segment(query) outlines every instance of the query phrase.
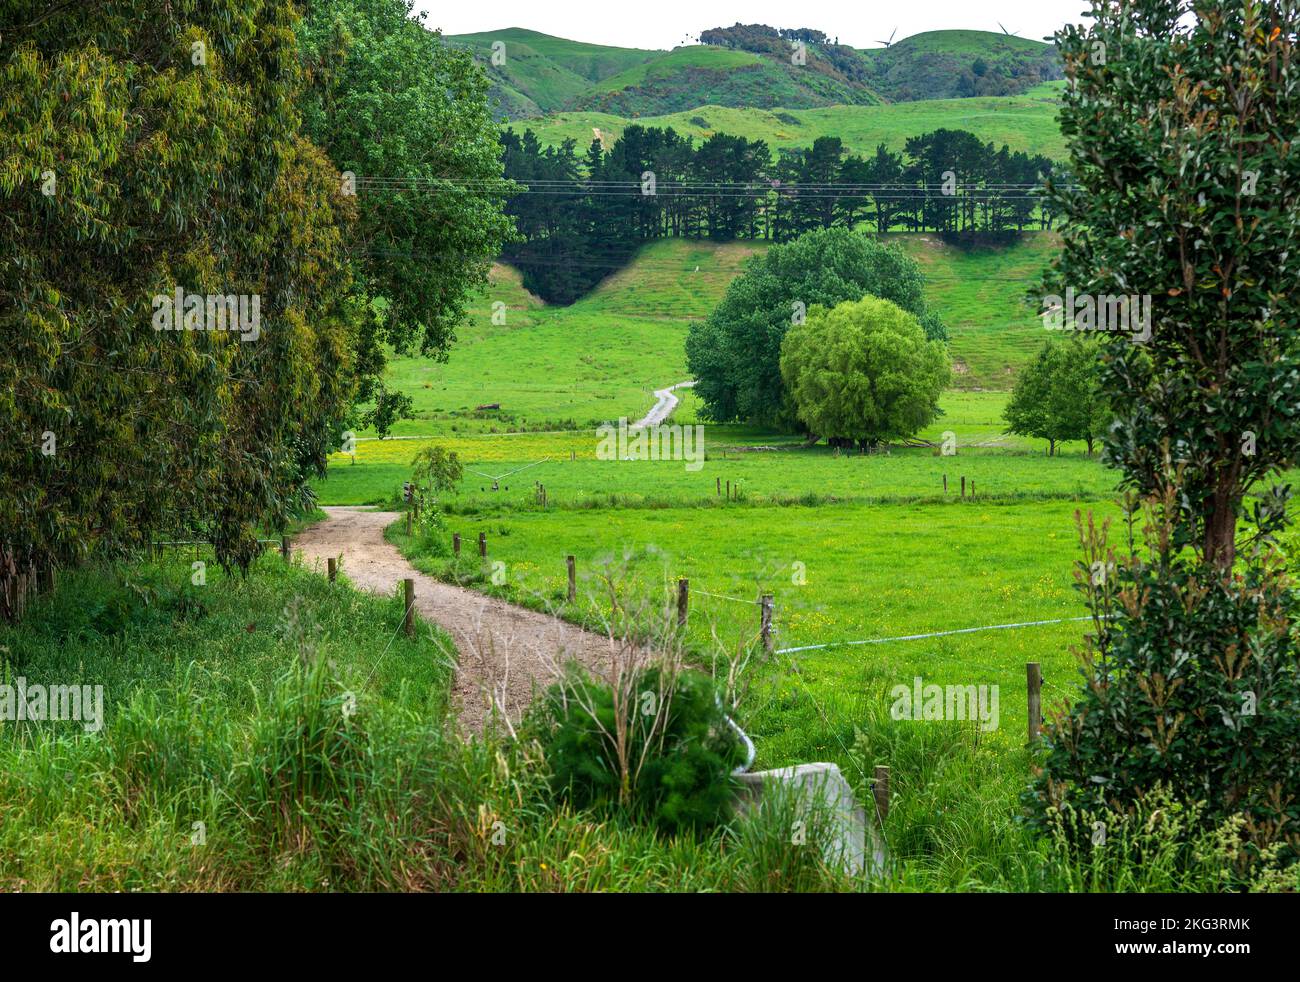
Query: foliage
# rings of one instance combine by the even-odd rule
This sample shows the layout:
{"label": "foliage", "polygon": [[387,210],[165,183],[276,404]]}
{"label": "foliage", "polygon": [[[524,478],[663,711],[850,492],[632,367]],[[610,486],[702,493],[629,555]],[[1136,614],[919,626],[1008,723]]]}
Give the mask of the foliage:
{"label": "foliage", "polygon": [[413,482],[422,499],[427,499],[430,504],[434,504],[443,495],[456,489],[463,476],[463,467],[456,451],[449,451],[441,444],[433,444],[420,448],[412,462],[412,471]]}
{"label": "foliage", "polygon": [[1290,635],[1297,612],[1297,594],[1271,563],[1249,567],[1229,581],[1174,544],[1171,511],[1177,490],[1171,482],[1163,504],[1147,506],[1146,557],[1133,551],[1118,559],[1106,540],[1108,530],[1078,521],[1084,555],[1075,576],[1093,614],[1093,630],[1077,654],[1086,687],[1073,707],[1064,707],[1048,726],[1041,773],[1026,798],[1036,827],[1046,827],[1060,809],[1133,811],[1148,790],[1162,782],[1186,800],[1203,802],[1196,815],[1203,829],[1240,816],[1243,845],[1235,860],[1240,874],[1280,850],[1286,863],[1300,858],[1300,805],[1293,792],[1300,783],[1300,669]]}
{"label": "foliage", "polygon": [[923,295],[924,279],[916,263],[897,248],[841,228],[808,233],[791,243],[770,248],[765,254],[751,259],[706,321],[693,323],[687,339],[687,361],[708,418],[721,422],[739,419],[791,425],[793,416],[780,375],[781,342],[793,322],[815,304],[828,308],[869,295],[891,301],[926,324],[930,339],[944,337],[940,323],[931,315]]}
{"label": "foliage", "polygon": [[410,402],[383,385],[384,346],[402,353],[416,348],[423,356],[443,359],[466,312],[467,294],[485,287],[488,268],[513,231],[501,208],[512,185],[502,179],[499,145],[486,100],[487,83],[468,52],[450,46],[413,16],[410,0],[320,0],[309,5],[300,33],[300,47],[311,83],[301,100],[304,131],[327,152],[339,170],[353,177],[358,221],[348,240],[354,269],[357,304],[364,314],[359,361],[363,367],[357,400],[371,406],[356,422],[361,426],[374,425],[382,435],[393,420],[407,414]]}
{"label": "foliage", "polygon": [[[838,841],[838,817],[826,798],[785,782],[771,781],[766,783],[760,800],[740,813],[728,828],[730,843],[742,857],[740,891],[753,893],[784,892],[794,893],[852,889],[854,884],[840,866],[842,843]],[[797,828],[803,835],[791,834]]]}
{"label": "foliage", "polygon": [[[1203,821],[1214,825],[1240,814],[1247,844],[1237,861],[1245,869],[1281,849],[1287,862],[1299,857],[1300,665],[1293,636],[1297,594],[1272,546],[1287,524],[1288,489],[1255,486],[1293,463],[1300,448],[1300,312],[1289,296],[1300,232],[1300,163],[1290,151],[1290,136],[1300,124],[1300,90],[1292,0],[1234,3],[1182,0],[1138,0],[1118,6],[1096,2],[1090,28],[1069,27],[1058,36],[1071,82],[1064,99],[1062,122],[1078,187],[1055,189],[1070,220],[1054,282],[1084,295],[1151,295],[1152,329],[1144,344],[1110,337],[1101,373],[1101,389],[1119,416],[1104,449],[1131,493],[1129,544],[1117,559],[1100,530],[1080,528],[1086,557],[1078,572],[1095,624],[1080,654],[1086,688],[1078,703],[1050,726],[1042,773],[1027,796],[1032,816],[1040,825],[1055,806],[1132,808],[1139,793],[1161,781],[1188,799],[1205,801]],[[1237,526],[1248,490],[1256,494],[1249,535],[1239,547]],[[1142,503],[1145,556],[1132,542],[1136,501]]]}
{"label": "foliage", "polygon": [[440,505],[443,496],[456,490],[463,477],[463,466],[456,451],[448,451],[442,444],[430,444],[420,449],[412,461],[412,481],[417,500],[421,506],[417,515],[422,542],[426,548],[435,549],[446,545],[446,525]]}
{"label": "foliage", "polygon": [[[880,144],[869,159],[850,153],[839,136],[819,135],[808,148],[782,148],[774,162],[767,142],[714,131],[698,143],[678,130],[629,124],[607,149],[603,138],[592,141],[583,160],[572,137],[544,147],[531,127],[519,135],[510,127],[500,135],[506,176],[531,189],[512,196],[507,207],[523,240],[507,248],[504,257],[524,272],[524,286],[550,302],[571,303],[629,260],[640,245],[657,238],[678,237],[719,241],[766,239],[784,243],[815,229],[872,225],[882,234],[901,227],[913,231],[933,230],[966,238],[995,237],[1034,226],[1051,228],[1055,216],[1028,192],[1052,166],[1050,159],[984,143],[967,131],[942,129],[908,139],[903,155]],[[939,192],[950,173],[957,183],[952,194]],[[572,189],[557,195],[552,185]]]}
{"label": "foliage", "polygon": [[1107,407],[1100,390],[1099,375],[1100,345],[1081,337],[1067,341],[1046,343],[1037,356],[1020,374],[1004,412],[1008,433],[1047,440],[1049,444],[1049,456],[1054,454],[1059,442],[1083,440],[1091,454],[1096,440],[1104,434],[1110,422]]}
{"label": "foliage", "polygon": [[913,436],[939,416],[938,400],[951,375],[943,343],[928,339],[916,318],[889,301],[866,296],[858,301],[847,301],[831,309],[812,307],[805,322],[792,327],[782,343],[780,369],[795,412],[811,433],[836,441],[853,441],[862,449]]}
{"label": "foliage", "polygon": [[[645,669],[632,684],[638,698],[628,719],[621,723],[613,687],[577,672],[548,691],[542,715],[542,747],[551,772],[553,792],[579,809],[617,804],[669,831],[709,828],[727,819],[736,797],[730,771],[740,760],[738,742],[728,726],[711,678],[695,671],[683,671],[672,676],[655,667]],[[616,759],[616,736],[624,740],[635,769],[625,782]]]}
{"label": "foliage", "polygon": [[[1217,824],[1205,821],[1205,803],[1191,800],[1160,782],[1150,788],[1139,789],[1130,809],[1081,810],[1068,803],[1050,812],[1045,821],[1056,865],[1067,881],[1061,885],[1073,892],[1149,892],[1172,887],[1204,893],[1229,891],[1245,885],[1240,869],[1240,855],[1244,840],[1242,816],[1232,816]],[[1256,872],[1250,882],[1259,886],[1277,877],[1271,860]]]}
{"label": "foliage", "polygon": [[[0,211],[7,217],[0,227],[0,329],[6,340],[0,364],[0,547],[25,568],[74,565],[93,552],[109,556],[138,548],[160,529],[186,528],[216,542],[220,561],[245,566],[257,551],[255,526],[279,528],[309,499],[304,480],[322,471],[353,394],[356,317],[347,300],[350,267],[344,246],[355,203],[338,195],[339,175],[323,154],[299,134],[297,106],[303,82],[296,54],[294,4],[277,0],[252,6],[247,16],[230,17],[226,4],[134,0],[113,5],[30,4],[0,21]],[[206,329],[162,330],[160,316],[176,291],[199,296],[242,297],[250,325],[256,298],[260,324],[240,331]]]}
{"label": "foliage", "polygon": [[1300,129],[1300,77],[1293,29],[1298,6],[1291,0],[1236,3],[1182,0],[1136,0],[1120,7],[1095,2],[1096,24],[1086,31],[1069,27],[1059,38],[1071,81],[1063,99],[1062,130],[1070,144],[1072,185],[1053,188],[1067,218],[1064,252],[1049,294],[1152,296],[1152,338],[1140,345],[1109,336],[1101,383],[1117,410],[1117,426],[1105,449],[1107,459],[1124,472],[1124,484],[1143,497],[1162,495],[1168,458],[1176,462],[1183,501],[1174,532],[1178,543],[1192,545],[1204,560],[1226,570],[1233,564],[1235,528],[1246,489],[1294,462],[1300,447],[1300,308],[1290,300],[1291,285],[1300,271],[1300,158],[1291,151],[1291,135]]}

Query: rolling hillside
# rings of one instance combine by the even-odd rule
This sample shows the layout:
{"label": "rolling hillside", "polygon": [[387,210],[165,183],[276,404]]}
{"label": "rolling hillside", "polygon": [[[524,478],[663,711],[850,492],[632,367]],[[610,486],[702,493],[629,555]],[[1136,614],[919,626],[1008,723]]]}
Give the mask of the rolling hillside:
{"label": "rolling hillside", "polygon": [[575,108],[596,110],[626,115],[683,111],[703,104],[766,108],[781,106],[804,108],[834,105],[873,105],[883,101],[872,89],[776,58],[728,48],[702,45],[678,48],[662,57],[597,84],[575,101]]}
{"label": "rolling hillside", "polygon": [[[664,52],[605,46],[572,41],[520,28],[508,28],[498,31],[449,36],[447,42],[471,49],[492,82],[491,100],[504,118],[529,118],[570,106],[595,83],[657,58]],[[499,65],[492,64],[493,44],[501,42]]]}
{"label": "rolling hillside", "polygon": [[[653,390],[687,378],[684,343],[690,321],[706,317],[750,255],[767,247],[759,242],[721,244],[677,239],[652,243],[584,298],[567,307],[548,307],[522,289],[518,272],[504,265],[494,268],[490,291],[475,302],[445,365],[415,357],[391,359],[388,382],[412,397],[417,419],[397,424],[397,433],[427,432],[430,422],[441,421],[462,433],[572,425],[585,426],[621,415],[637,418],[653,404]],[[1038,351],[1045,334],[1025,296],[1059,245],[1055,235],[1031,234],[1014,246],[965,249],[947,246],[931,236],[899,235],[890,237],[919,262],[929,282],[928,296],[948,327],[958,390],[1009,389],[1016,371]],[[492,324],[493,303],[504,303],[506,324]],[[499,402],[501,411],[477,414],[476,406]]]}
{"label": "rolling hillside", "polygon": [[891,102],[1022,94],[1040,83],[1063,78],[1061,62],[1053,46],[1043,42],[1014,36],[977,31],[934,31],[905,38],[888,47],[860,52],[869,61],[871,84]]}
{"label": "rolling hillside", "polygon": [[[601,112],[621,116],[656,116],[684,112],[702,106],[769,109],[808,109],[839,106],[866,106],[934,99],[1021,95],[1043,82],[1061,78],[1061,66],[1052,46],[1034,40],[976,31],[932,31],[904,39],[887,48],[862,50],[836,44],[808,44],[805,64],[793,65],[783,40],[754,42],[742,31],[733,42],[680,47],[667,52],[587,44],[520,28],[509,29],[447,37],[449,43],[469,48],[492,80],[492,101],[502,119],[531,119],[562,111]],[[733,29],[716,29],[707,34],[725,39]]]}

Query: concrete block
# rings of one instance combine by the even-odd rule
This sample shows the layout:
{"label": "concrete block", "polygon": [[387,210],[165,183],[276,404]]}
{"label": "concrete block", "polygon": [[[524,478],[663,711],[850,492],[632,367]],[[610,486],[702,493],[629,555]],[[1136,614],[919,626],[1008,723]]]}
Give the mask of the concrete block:
{"label": "concrete block", "polygon": [[766,789],[777,783],[790,787],[810,806],[825,808],[834,831],[824,848],[826,863],[838,866],[855,877],[866,871],[877,871],[883,868],[885,858],[883,844],[863,809],[857,802],[847,781],[835,763],[809,763],[778,769],[737,775],[742,787],[741,795],[743,807],[757,807]]}

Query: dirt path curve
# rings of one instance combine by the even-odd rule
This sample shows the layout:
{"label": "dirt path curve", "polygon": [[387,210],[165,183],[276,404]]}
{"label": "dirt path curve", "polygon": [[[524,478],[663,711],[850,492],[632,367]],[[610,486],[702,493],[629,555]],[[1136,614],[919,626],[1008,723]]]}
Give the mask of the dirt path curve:
{"label": "dirt path curve", "polygon": [[[452,693],[461,724],[471,732],[480,732],[488,712],[488,693],[516,721],[535,694],[556,679],[559,666],[574,658],[591,668],[609,657],[610,640],[552,617],[436,580],[417,571],[383,535],[384,528],[400,517],[398,513],[369,511],[351,507],[326,507],[327,520],[302,531],[291,543],[309,565],[318,562],[323,570],[327,557],[342,557],[340,568],[357,588],[389,596],[404,578],[415,579],[415,609],[420,616],[442,627],[454,638],[460,654]],[[434,649],[429,657],[443,658],[450,654]]]}
{"label": "dirt path curve", "polygon": [[693,380],[679,383],[654,392],[657,400],[655,405],[645,417],[633,424],[633,428],[643,428],[659,424],[669,417],[678,404],[679,400],[673,390],[692,387],[696,384]]}

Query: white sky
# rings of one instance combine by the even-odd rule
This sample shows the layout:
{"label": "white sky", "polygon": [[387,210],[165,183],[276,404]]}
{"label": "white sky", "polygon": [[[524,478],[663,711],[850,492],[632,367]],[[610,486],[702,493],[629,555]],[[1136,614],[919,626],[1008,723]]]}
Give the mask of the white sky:
{"label": "white sky", "polygon": [[854,47],[875,47],[897,28],[897,40],[924,31],[950,29],[1000,30],[998,22],[1021,37],[1042,40],[1065,22],[1082,22],[1086,0],[930,0],[912,3],[880,0],[622,0],[491,0],[485,3],[452,3],[415,0],[416,9],[427,11],[426,25],[453,34],[486,32],[511,27],[521,27],[569,39],[625,47],[670,49],[705,29],[741,23],[761,23],[780,28],[811,27]]}

